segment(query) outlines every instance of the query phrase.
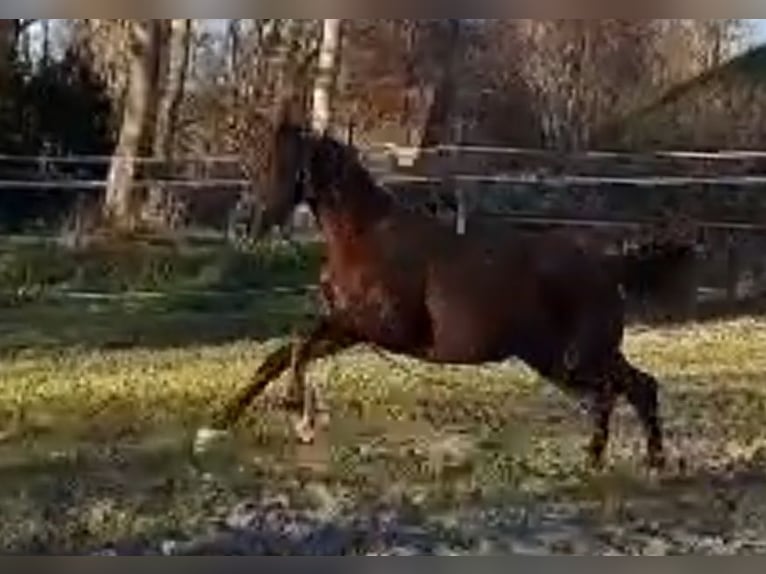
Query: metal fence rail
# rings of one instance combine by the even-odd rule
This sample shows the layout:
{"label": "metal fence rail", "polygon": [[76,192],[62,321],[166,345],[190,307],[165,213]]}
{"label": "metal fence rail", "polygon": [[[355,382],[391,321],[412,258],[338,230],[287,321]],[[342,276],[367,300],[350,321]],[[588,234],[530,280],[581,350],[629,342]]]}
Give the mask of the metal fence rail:
{"label": "metal fence rail", "polygon": [[[393,162],[392,169],[376,170],[381,173],[404,171],[419,159],[431,156],[456,158],[458,167],[451,175],[459,179],[475,179],[481,181],[526,182],[525,176],[535,178],[535,175],[518,175],[500,174],[485,176],[476,176],[460,173],[459,160],[471,155],[515,157],[520,159],[531,158],[543,159],[551,164],[564,163],[571,168],[578,161],[618,160],[630,165],[639,165],[660,159],[673,160],[696,161],[721,165],[733,162],[764,161],[761,175],[722,178],[714,177],[673,177],[657,175],[643,177],[621,178],[606,175],[602,177],[588,176],[587,183],[614,182],[640,186],[655,185],[725,184],[730,185],[762,185],[766,183],[766,151],[730,150],[714,152],[690,151],[617,152],[593,150],[565,152],[547,150],[469,145],[444,145],[422,148],[407,147],[390,144],[372,144],[359,149],[363,158],[388,158]],[[6,165],[26,165],[44,175],[57,166],[109,167],[114,158],[110,156],[85,155],[79,156],[28,156],[0,154],[0,170]],[[233,155],[215,156],[189,156],[175,158],[170,162],[151,157],[123,157],[124,161],[131,161],[140,166],[188,167],[195,166],[227,166],[237,169],[240,165],[240,159]],[[570,174],[562,180],[580,184],[577,174]],[[397,178],[402,174],[389,173],[390,177]],[[552,177],[547,179],[557,181],[563,178]],[[407,174],[404,178],[409,179],[413,174]]]}
{"label": "metal fence rail", "polygon": [[[686,151],[657,151],[646,153],[630,153],[603,151],[585,151],[566,154],[545,150],[466,145],[443,145],[425,148],[404,147],[387,144],[372,144],[360,150],[375,177],[384,185],[408,186],[408,191],[417,192],[420,186],[444,186],[456,194],[457,228],[463,231],[468,211],[464,204],[466,193],[481,193],[484,186],[509,186],[508,193],[513,193],[513,186],[535,187],[566,190],[581,187],[596,187],[636,189],[666,189],[680,194],[697,191],[700,187],[738,189],[757,191],[762,187],[766,198],[766,152],[733,150],[714,152]],[[698,161],[716,165],[735,162],[762,161],[763,171],[745,175],[616,175],[607,171],[594,176],[575,173],[542,173],[538,171],[521,169],[472,174],[461,170],[461,158],[468,155],[537,158],[553,162],[618,160],[638,165],[656,159]],[[81,173],[86,169],[98,167],[106,169],[114,158],[107,156],[73,156],[61,157],[0,155],[0,191],[9,192],[45,191],[50,192],[100,191],[106,188],[106,180]],[[240,175],[222,176],[220,170],[241,174],[239,159],[235,156],[176,157],[171,164],[149,157],[123,158],[149,168],[134,184],[142,188],[166,186],[175,190],[202,193],[227,189],[231,191],[247,189],[252,183]],[[637,218],[629,221],[509,213],[501,217],[525,223],[547,225],[568,225],[582,227],[634,227],[648,223]],[[713,229],[748,230],[753,231],[766,229],[766,218],[753,212],[753,221],[703,221],[700,226]],[[170,167],[182,170],[203,167],[205,172],[170,177],[152,173],[152,168]],[[444,165],[435,170],[417,170],[417,159],[428,156],[446,157]],[[567,166],[570,171],[577,172],[577,165],[573,162]],[[389,160],[380,165],[380,156]]]}
{"label": "metal fence rail", "polygon": [[[748,150],[695,151],[667,150],[657,150],[649,152],[625,152],[601,150],[589,150],[566,152],[529,148],[473,145],[442,145],[427,147],[404,146],[388,143],[374,143],[359,147],[361,154],[387,154],[401,158],[404,163],[414,157],[463,154],[499,155],[525,157],[538,157],[550,159],[617,159],[639,161],[654,159],[671,159],[722,162],[756,160],[766,160],[766,151]],[[0,154],[0,164],[7,162],[37,164],[60,164],[109,165],[114,157],[99,155],[44,156],[32,156]],[[215,155],[211,156],[182,156],[174,158],[173,164],[205,163],[214,164],[220,163],[237,164],[241,160],[237,155]],[[161,164],[167,162],[153,157],[124,157],[139,164]]]}

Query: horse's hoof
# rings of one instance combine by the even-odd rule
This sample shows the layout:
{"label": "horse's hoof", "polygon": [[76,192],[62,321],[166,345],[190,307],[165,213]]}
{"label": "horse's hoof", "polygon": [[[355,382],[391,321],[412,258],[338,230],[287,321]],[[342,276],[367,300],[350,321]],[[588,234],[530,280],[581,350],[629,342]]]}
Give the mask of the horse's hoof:
{"label": "horse's hoof", "polygon": [[197,431],[194,442],[193,449],[195,455],[198,456],[203,455],[209,452],[218,445],[225,441],[229,437],[229,433],[225,431],[206,428],[202,428]]}
{"label": "horse's hoof", "polygon": [[304,445],[310,445],[314,443],[316,438],[316,430],[314,425],[305,418],[303,418],[294,425],[295,432],[298,442]]}

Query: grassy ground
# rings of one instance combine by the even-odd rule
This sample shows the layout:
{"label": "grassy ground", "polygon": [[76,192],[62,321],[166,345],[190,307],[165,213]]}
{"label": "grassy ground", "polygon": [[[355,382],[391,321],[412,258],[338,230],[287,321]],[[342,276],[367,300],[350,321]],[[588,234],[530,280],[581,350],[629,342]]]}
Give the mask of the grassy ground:
{"label": "grassy ground", "polygon": [[180,243],[160,240],[99,241],[78,249],[70,249],[53,241],[0,239],[0,302],[12,303],[19,300],[28,300],[45,293],[62,290],[71,291],[86,290],[104,293],[119,293],[143,291],[188,292],[214,291],[235,292],[285,285],[303,285],[315,279],[321,254],[320,245],[308,243],[289,245],[280,242],[268,243],[249,251],[234,250],[213,242]]}
{"label": "grassy ground", "polygon": [[[244,421],[229,445],[201,460],[190,456],[193,432],[239,387],[267,351],[313,308],[310,301],[294,294],[201,300],[197,297],[139,298],[95,302],[39,300],[0,308],[0,550],[9,553],[82,553],[113,545],[128,553],[158,546],[158,541],[203,534],[243,498],[259,502],[284,497],[296,508],[338,507],[332,512],[365,514],[384,506],[419,524],[438,516],[519,507],[575,505],[582,520],[599,528],[640,523],[656,529],[690,528],[721,538],[743,530],[756,539],[766,533],[766,352],[766,323],[744,320],[694,327],[630,331],[629,356],[664,380],[663,400],[673,461],[671,470],[661,480],[648,480],[638,465],[643,455],[642,438],[631,412],[623,408],[616,419],[611,469],[598,478],[580,471],[588,428],[574,403],[514,363],[476,368],[441,369],[399,359],[389,360],[361,349],[315,365],[310,373],[329,399],[333,421],[314,447],[297,447],[292,440],[286,416],[274,406],[282,388],[277,386]],[[481,527],[494,528],[483,513]]]}
{"label": "grassy ground", "polygon": [[[126,327],[122,310],[34,306],[3,314],[2,346],[10,349],[0,363],[0,402],[3,422],[0,445],[0,543],[6,552],[81,552],[116,543],[139,543],[204,531],[211,519],[241,499],[287,494],[298,504],[314,505],[306,485],[320,485],[352,508],[374,502],[400,505],[405,495],[417,501],[424,514],[464,505],[532,501],[620,500],[618,507],[647,497],[669,513],[683,492],[696,512],[709,514],[713,479],[734,481],[728,493],[737,497],[737,473],[760,471],[766,409],[765,325],[745,322],[723,324],[696,330],[633,332],[628,346],[637,363],[660,374],[665,382],[665,407],[676,468],[683,458],[684,473],[674,470],[663,487],[647,483],[635,463],[641,458],[641,439],[631,413],[622,412],[617,422],[617,436],[611,455],[616,467],[601,478],[588,477],[579,471],[587,427],[572,403],[514,364],[474,369],[438,369],[397,359],[395,364],[362,350],[316,365],[311,372],[331,400],[333,419],[326,435],[311,449],[293,445],[285,416],[270,404],[279,387],[243,423],[230,447],[202,462],[191,459],[189,441],[194,430],[244,381],[263,353],[277,343],[248,340],[219,344],[192,344],[106,349],[72,341],[103,337],[111,325],[117,333]],[[216,324],[216,317],[179,312],[144,315],[134,309],[129,312],[137,341],[152,339],[155,328],[170,333]],[[258,310],[248,309],[257,324]]]}

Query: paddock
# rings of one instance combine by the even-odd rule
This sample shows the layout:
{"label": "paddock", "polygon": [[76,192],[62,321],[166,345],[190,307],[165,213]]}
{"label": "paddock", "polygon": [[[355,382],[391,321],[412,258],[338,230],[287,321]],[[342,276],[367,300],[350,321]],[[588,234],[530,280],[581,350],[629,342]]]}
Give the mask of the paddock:
{"label": "paddock", "polygon": [[[237,389],[261,359],[316,309],[310,283],[312,255],[299,258],[287,248],[253,254],[232,267],[229,253],[210,252],[163,283],[147,274],[128,292],[121,289],[120,266],[112,261],[114,285],[101,285],[101,297],[43,288],[3,302],[0,314],[0,400],[4,410],[0,452],[0,547],[7,552],[154,554],[162,553],[361,554],[628,553],[745,553],[762,551],[766,518],[765,436],[762,423],[766,409],[766,322],[755,315],[656,327],[634,322],[628,332],[627,353],[639,365],[656,373],[661,381],[671,466],[662,476],[648,476],[641,464],[641,430],[630,410],[620,406],[607,470],[598,475],[585,472],[581,457],[589,429],[576,404],[514,362],[475,368],[437,368],[359,348],[311,367],[309,374],[331,403],[330,425],[313,447],[296,446],[287,417],[279,407],[281,383],[251,410],[228,444],[206,457],[193,459],[189,443],[194,432]],[[240,268],[250,269],[249,277],[232,286]],[[131,262],[122,273],[157,264]]]}

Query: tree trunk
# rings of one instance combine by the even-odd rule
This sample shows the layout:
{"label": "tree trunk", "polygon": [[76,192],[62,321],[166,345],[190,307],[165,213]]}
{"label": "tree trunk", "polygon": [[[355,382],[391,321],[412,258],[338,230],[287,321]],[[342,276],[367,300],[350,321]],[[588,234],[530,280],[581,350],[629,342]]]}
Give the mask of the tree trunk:
{"label": "tree trunk", "polygon": [[16,48],[16,20],[8,19],[0,19],[0,126],[2,126],[2,133],[0,133],[0,147],[5,154],[16,150],[15,139],[14,135],[20,131],[22,123],[19,110],[19,94],[15,67],[17,59]]}
{"label": "tree trunk", "polygon": [[[190,46],[192,26],[192,19],[173,19],[168,24],[167,44],[163,43],[164,53],[164,65],[160,66],[160,75],[158,83],[162,88],[157,111],[153,145],[153,156],[162,166],[160,173],[172,177],[172,164],[179,109],[183,99],[190,57]],[[163,219],[168,223],[166,210],[168,195],[166,190],[161,184],[151,187],[147,208],[148,213],[151,218]]]}
{"label": "tree trunk", "polygon": [[104,216],[108,223],[124,230],[132,230],[137,223],[138,198],[133,185],[136,174],[136,161],[147,141],[147,133],[151,133],[152,102],[156,100],[156,77],[158,57],[162,34],[161,20],[137,20],[132,23],[130,34],[129,80],[119,139],[111,164],[108,180],[104,208]]}
{"label": "tree trunk", "polygon": [[190,44],[192,24],[192,19],[173,19],[171,23],[167,76],[164,92],[160,101],[155,135],[154,150],[155,156],[161,159],[171,159],[178,118],[178,111],[183,98],[185,87],[190,55]]}
{"label": "tree trunk", "polygon": [[43,65],[47,67],[50,63],[51,59],[51,19],[46,19],[42,21],[42,59]]}
{"label": "tree trunk", "polygon": [[334,90],[341,45],[341,37],[342,19],[324,19],[323,24],[317,74],[313,92],[312,115],[312,128],[319,133],[324,133],[330,128],[332,116],[331,99]]}
{"label": "tree trunk", "polygon": [[439,52],[437,59],[443,67],[438,83],[433,87],[433,96],[431,105],[421,141],[421,145],[425,147],[448,143],[454,135],[454,122],[458,113],[456,106],[458,83],[456,76],[459,64],[461,33],[461,19],[449,19],[445,24],[438,37],[438,48]]}
{"label": "tree trunk", "polygon": [[241,47],[241,19],[233,19],[228,21],[227,32],[227,40],[228,56],[227,60],[229,68],[229,73],[232,78],[236,76],[239,65],[239,58]]}
{"label": "tree trunk", "polygon": [[12,19],[0,19],[0,88],[4,88],[4,84],[9,78],[14,59],[16,36],[16,21]]}

